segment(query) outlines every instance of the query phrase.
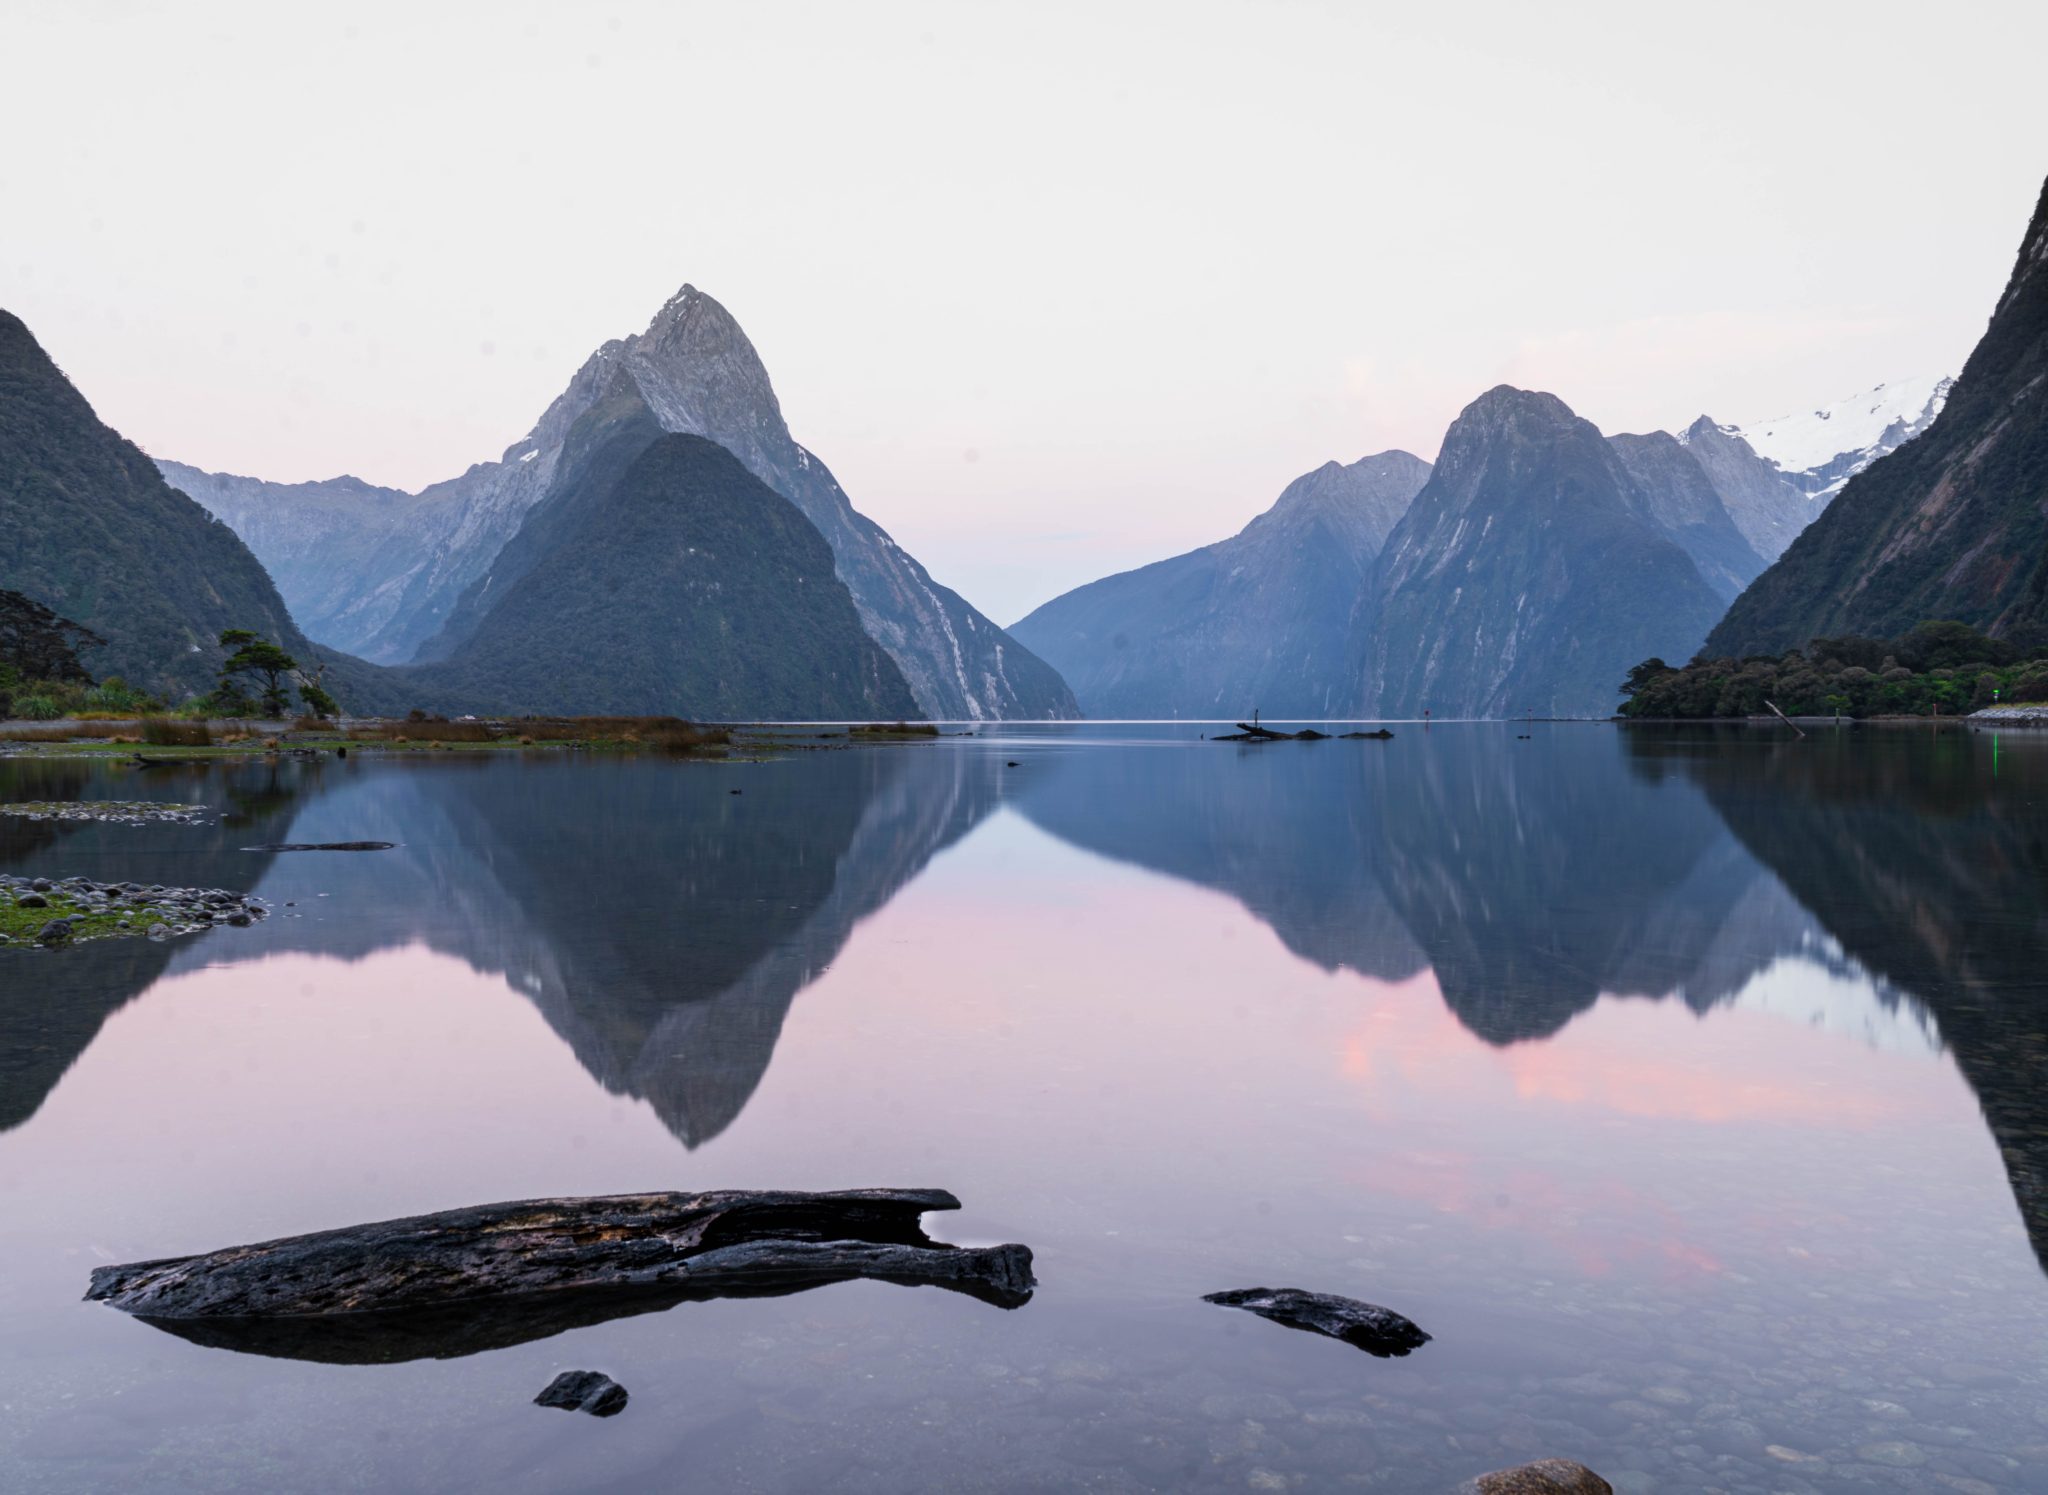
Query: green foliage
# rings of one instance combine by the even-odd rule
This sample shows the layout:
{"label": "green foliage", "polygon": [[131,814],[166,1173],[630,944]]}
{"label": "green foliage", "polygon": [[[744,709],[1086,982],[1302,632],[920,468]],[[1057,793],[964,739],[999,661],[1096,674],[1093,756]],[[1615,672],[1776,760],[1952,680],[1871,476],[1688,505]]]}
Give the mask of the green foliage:
{"label": "green foliage", "polygon": [[1990,638],[1965,624],[1945,620],[1920,623],[1895,641],[1848,635],[1813,639],[1805,649],[1741,659],[1700,657],[1680,670],[1653,659],[1634,667],[1623,686],[1623,715],[1634,718],[1703,718],[1763,715],[1773,703],[1788,715],[1955,715],[2000,703],[2048,701],[2048,645],[2024,653],[2011,641]]}
{"label": "green foliage", "polygon": [[273,718],[284,717],[290,708],[285,680],[297,669],[297,661],[276,644],[247,629],[229,629],[220,633],[218,641],[221,647],[231,651],[221,666],[220,685],[216,693],[241,689],[239,676],[255,676],[260,682],[259,701],[265,715]]}
{"label": "green foliage", "polygon": [[53,696],[45,694],[30,694],[16,697],[13,702],[12,714],[20,719],[32,721],[45,721],[56,720],[65,715],[62,706]]}

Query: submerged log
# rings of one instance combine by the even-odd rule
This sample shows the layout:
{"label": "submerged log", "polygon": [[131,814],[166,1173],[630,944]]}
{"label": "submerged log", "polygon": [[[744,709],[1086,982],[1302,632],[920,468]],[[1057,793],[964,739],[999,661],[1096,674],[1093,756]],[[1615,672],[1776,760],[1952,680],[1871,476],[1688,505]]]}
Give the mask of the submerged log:
{"label": "submerged log", "polygon": [[1252,724],[1238,723],[1239,731],[1231,734],[1218,734],[1209,741],[1312,741],[1327,740],[1328,735],[1310,727],[1294,733],[1276,731]]}
{"label": "submerged log", "polygon": [[318,843],[268,843],[244,847],[242,851],[275,853],[284,852],[357,852],[393,849],[395,843],[380,841],[356,841],[352,842]]}
{"label": "submerged log", "polygon": [[1405,1356],[1432,1338],[1406,1317],[1391,1310],[1354,1299],[1293,1289],[1269,1289],[1264,1287],[1212,1293],[1204,1296],[1204,1302],[1242,1309],[1282,1325],[1335,1338],[1382,1358]]}
{"label": "submerged log", "polygon": [[943,1190],[861,1190],[830,1193],[755,1191],[544,1199],[474,1207],[275,1240],[203,1254],[94,1269],[87,1295],[197,1341],[298,1358],[387,1359],[470,1352],[695,1298],[780,1293],[856,1278],[945,1287],[1003,1307],[1021,1306],[1035,1286],[1028,1247],[961,1248],[930,1240],[918,1222],[925,1211],[958,1209],[960,1201]]}

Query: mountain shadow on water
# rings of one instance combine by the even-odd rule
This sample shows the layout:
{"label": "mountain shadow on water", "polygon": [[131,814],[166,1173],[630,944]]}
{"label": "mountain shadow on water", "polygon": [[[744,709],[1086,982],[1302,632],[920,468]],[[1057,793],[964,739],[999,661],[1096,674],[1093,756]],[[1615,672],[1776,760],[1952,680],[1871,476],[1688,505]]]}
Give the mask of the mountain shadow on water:
{"label": "mountain shadow on water", "polygon": [[[293,805],[317,786],[324,763],[292,762],[193,764],[151,773],[147,795],[208,807],[203,822],[136,827],[85,821],[36,821],[0,815],[0,869],[19,875],[55,875],[253,892],[273,857],[240,849],[256,833],[288,823]],[[251,946],[258,929],[210,930],[161,942],[140,938],[107,939],[60,951],[0,950],[0,1133],[30,1120],[111,1015],[157,982],[181,955],[197,954],[201,960],[234,959],[236,941]],[[56,801],[144,796],[79,760],[25,760],[8,766],[12,797]]]}
{"label": "mountain shadow on water", "polygon": [[[2022,734],[1866,728],[1852,733],[1825,733],[1742,756],[1704,750],[1677,758],[1742,843],[1781,879],[1823,929],[1863,966],[1924,1005],[1982,1108],[2036,1255],[2048,1271],[2048,825],[2038,811],[2039,784],[2048,773],[2048,741]],[[1672,760],[1666,732],[1632,728],[1625,735],[1633,753]]]}
{"label": "mountain shadow on water", "polygon": [[[176,770],[175,797],[216,807],[219,818],[201,826],[153,828],[160,860],[138,870],[132,827],[64,826],[62,873],[258,890],[273,857],[238,849],[251,841],[393,840],[398,854],[322,860],[318,885],[330,896],[290,917],[159,945],[143,940],[106,942],[56,954],[0,951],[0,961],[34,962],[41,990],[0,1010],[0,1127],[28,1120],[111,1014],[167,974],[290,950],[354,960],[417,942],[505,980],[532,1001],[584,1068],[610,1092],[646,1101],[668,1130],[692,1149],[719,1135],[738,1117],[765,1074],[792,1000],[835,959],[856,924],[890,900],[936,853],[971,830],[998,802],[995,760],[984,754],[881,749],[835,752],[808,759],[804,774],[748,782],[745,796],[730,793],[736,768],[647,757],[572,760],[470,755],[408,760],[212,765]],[[33,790],[50,799],[109,792],[79,763]],[[36,838],[43,867],[50,822],[21,822]]]}
{"label": "mountain shadow on water", "polygon": [[[1458,1021],[1489,1044],[1549,1037],[1606,993],[1679,995],[1699,1009],[1725,999],[1797,938],[1785,928],[1800,922],[1695,788],[1678,776],[1624,771],[1612,738],[1544,733],[1525,743],[1500,726],[1462,726],[1409,734],[1364,753],[1339,742],[1282,754],[1260,745],[1058,759],[1011,791],[1015,805],[1045,831],[1095,852],[1229,894],[1270,927],[1292,952],[1326,970],[1346,969],[1394,983],[1429,968]],[[1761,915],[1750,938],[1728,918],[1739,905]]]}

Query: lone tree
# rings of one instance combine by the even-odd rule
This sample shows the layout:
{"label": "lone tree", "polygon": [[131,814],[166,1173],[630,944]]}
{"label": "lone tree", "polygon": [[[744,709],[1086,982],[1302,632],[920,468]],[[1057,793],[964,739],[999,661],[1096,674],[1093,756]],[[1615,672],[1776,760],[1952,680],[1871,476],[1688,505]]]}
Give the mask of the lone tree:
{"label": "lone tree", "polygon": [[276,644],[247,629],[228,629],[219,634],[219,645],[231,652],[221,666],[220,696],[237,700],[243,696],[241,676],[255,676],[261,679],[260,705],[270,717],[283,717],[289,709],[286,681],[297,669],[297,661]]}

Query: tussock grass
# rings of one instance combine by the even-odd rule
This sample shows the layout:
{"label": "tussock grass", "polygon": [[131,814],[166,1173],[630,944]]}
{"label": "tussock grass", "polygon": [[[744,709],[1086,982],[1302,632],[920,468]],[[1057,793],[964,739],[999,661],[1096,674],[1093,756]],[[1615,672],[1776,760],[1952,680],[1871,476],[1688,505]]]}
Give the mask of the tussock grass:
{"label": "tussock grass", "polygon": [[29,743],[50,743],[69,742],[101,735],[91,728],[72,724],[42,725],[31,723],[11,723],[0,726],[0,740]]}
{"label": "tussock grass", "polygon": [[213,745],[213,737],[208,724],[203,721],[191,721],[160,717],[150,717],[141,722],[142,741],[153,746],[202,747]]}

